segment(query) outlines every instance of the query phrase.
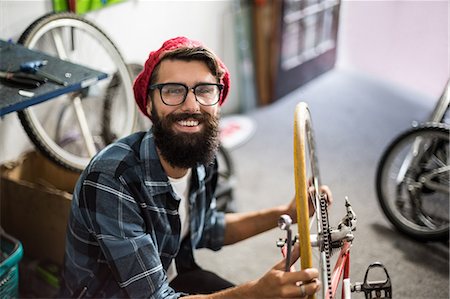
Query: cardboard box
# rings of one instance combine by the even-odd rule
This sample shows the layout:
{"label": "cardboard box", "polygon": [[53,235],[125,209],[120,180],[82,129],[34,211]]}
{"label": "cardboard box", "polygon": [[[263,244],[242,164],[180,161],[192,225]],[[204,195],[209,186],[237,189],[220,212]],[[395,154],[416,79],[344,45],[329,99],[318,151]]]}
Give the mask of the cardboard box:
{"label": "cardboard box", "polygon": [[25,256],[35,259],[48,260],[61,265],[63,261],[66,229],[73,189],[80,173],[72,172],[57,166],[46,158],[35,152],[29,152],[16,161],[6,163],[0,166],[0,205],[1,215],[0,222],[3,229],[21,241],[23,246]]}

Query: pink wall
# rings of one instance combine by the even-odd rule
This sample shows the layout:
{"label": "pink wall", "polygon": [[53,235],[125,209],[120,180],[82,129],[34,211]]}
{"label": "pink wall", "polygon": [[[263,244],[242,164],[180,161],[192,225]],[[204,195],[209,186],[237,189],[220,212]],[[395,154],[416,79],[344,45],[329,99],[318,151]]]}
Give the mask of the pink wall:
{"label": "pink wall", "polygon": [[434,1],[347,1],[342,2],[341,7],[338,58],[337,66],[362,71],[367,73],[431,96],[438,97],[449,77],[449,1],[444,0]]}

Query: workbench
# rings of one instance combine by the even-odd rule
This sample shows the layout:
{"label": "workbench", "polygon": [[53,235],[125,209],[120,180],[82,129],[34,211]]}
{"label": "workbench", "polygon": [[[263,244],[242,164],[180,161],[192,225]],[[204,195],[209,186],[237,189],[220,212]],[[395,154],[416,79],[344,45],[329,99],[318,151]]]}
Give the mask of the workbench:
{"label": "workbench", "polygon": [[106,78],[107,74],[76,64],[53,57],[41,52],[29,49],[21,45],[11,42],[0,40],[0,71],[14,72],[19,70],[21,64],[29,61],[38,60],[46,60],[47,64],[41,68],[42,70],[67,82],[66,86],[54,83],[50,81],[34,89],[26,89],[11,85],[0,79],[0,117],[8,113],[18,111],[70,92],[76,91],[94,84],[98,81]]}

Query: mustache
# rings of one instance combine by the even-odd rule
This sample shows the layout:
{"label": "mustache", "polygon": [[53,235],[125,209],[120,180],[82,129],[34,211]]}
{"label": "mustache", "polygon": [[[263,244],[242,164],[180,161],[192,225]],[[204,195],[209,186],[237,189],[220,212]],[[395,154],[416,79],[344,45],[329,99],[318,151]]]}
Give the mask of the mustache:
{"label": "mustache", "polygon": [[167,116],[168,119],[173,122],[180,121],[188,119],[194,119],[199,121],[203,121],[207,119],[207,116],[202,113],[178,113],[176,114],[172,114]]}

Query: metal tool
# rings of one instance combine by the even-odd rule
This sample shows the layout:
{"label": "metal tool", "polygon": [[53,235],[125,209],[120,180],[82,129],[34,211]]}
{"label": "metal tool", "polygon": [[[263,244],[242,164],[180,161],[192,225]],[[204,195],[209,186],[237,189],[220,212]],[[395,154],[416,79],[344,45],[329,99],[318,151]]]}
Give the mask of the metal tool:
{"label": "metal tool", "polygon": [[13,85],[17,85],[22,87],[31,88],[36,88],[47,82],[47,79],[37,75],[21,72],[8,72],[0,71],[0,76],[4,81]]}
{"label": "metal tool", "polygon": [[20,65],[20,70],[27,73],[36,74],[42,76],[46,78],[50,81],[60,85],[66,86],[69,84],[68,83],[53,75],[43,71],[39,68],[46,65],[48,61],[46,60],[35,60],[33,61],[25,62]]}
{"label": "metal tool", "polygon": [[291,258],[292,244],[293,246],[292,239],[292,231],[290,227],[292,223],[292,220],[290,216],[286,214],[282,214],[284,215],[281,215],[278,221],[278,226],[281,230],[285,230],[287,234],[287,236],[285,242],[284,242],[287,247],[285,248],[286,252],[285,271],[289,273],[291,266]]}

